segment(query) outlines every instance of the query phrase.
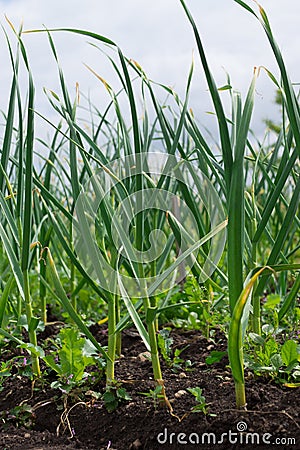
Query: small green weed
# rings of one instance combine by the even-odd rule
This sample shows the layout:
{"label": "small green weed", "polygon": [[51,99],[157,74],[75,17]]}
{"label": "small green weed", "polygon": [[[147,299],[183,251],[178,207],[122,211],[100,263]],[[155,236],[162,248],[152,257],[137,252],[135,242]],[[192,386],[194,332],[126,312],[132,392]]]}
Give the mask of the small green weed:
{"label": "small green weed", "polygon": [[208,357],[206,357],[205,362],[206,364],[211,365],[215,363],[217,363],[221,361],[226,354],[227,356],[227,351],[218,351],[212,350]]}
{"label": "small green weed", "polygon": [[204,415],[208,414],[208,410],[205,397],[202,394],[202,390],[200,387],[197,387],[193,388],[188,388],[187,391],[189,392],[194,396],[196,401],[196,405],[192,408],[192,412],[194,413],[198,413],[200,412],[206,414]]}
{"label": "small green weed", "polygon": [[273,378],[283,383],[288,382],[298,383],[300,380],[300,347],[294,340],[290,339],[286,340],[282,345],[276,338],[276,335],[272,326],[268,325],[264,325],[261,329],[265,332],[263,336],[253,333],[249,333],[249,337],[254,345],[253,351],[248,353],[245,358],[247,367],[252,370],[258,375],[268,374]]}
{"label": "small green weed", "polygon": [[121,387],[117,384],[113,385],[107,387],[103,395],[102,394],[102,399],[108,412],[112,412],[117,408],[120,403],[125,401],[129,401],[132,399],[131,398],[126,391],[126,389]]}
{"label": "small green weed", "polygon": [[51,384],[51,387],[60,389],[65,393],[69,393],[74,387],[78,385],[87,378],[92,375],[85,372],[86,367],[97,364],[103,370],[104,361],[95,354],[96,350],[89,343],[85,338],[80,337],[78,331],[71,328],[63,328],[58,335],[59,347],[56,352],[52,352],[51,354],[44,357],[44,360],[49,367],[57,373],[59,379]]}
{"label": "small green weed", "polygon": [[10,367],[10,362],[3,362],[1,363],[0,372],[0,393],[3,389],[3,386],[4,382],[7,378],[7,377],[11,376]]}
{"label": "small green weed", "polygon": [[153,390],[151,389],[150,388],[149,392],[141,392],[140,394],[146,397],[150,400],[152,400],[155,408],[156,409],[160,402],[162,402],[164,398],[164,396],[162,393],[162,386],[158,385]]}
{"label": "small green weed", "polygon": [[32,428],[34,424],[35,416],[34,412],[32,408],[29,404],[24,403],[15,407],[8,411],[1,412],[1,418],[4,425],[12,424],[17,427],[24,427],[28,429]]}
{"label": "small green weed", "polygon": [[168,366],[175,372],[182,370],[191,370],[192,364],[190,360],[185,360],[180,357],[181,353],[187,348],[187,346],[181,349],[176,348],[172,356],[173,351],[172,349],[173,339],[170,335],[170,328],[165,328],[159,331],[158,338],[158,345],[160,349],[161,354],[165,361]]}

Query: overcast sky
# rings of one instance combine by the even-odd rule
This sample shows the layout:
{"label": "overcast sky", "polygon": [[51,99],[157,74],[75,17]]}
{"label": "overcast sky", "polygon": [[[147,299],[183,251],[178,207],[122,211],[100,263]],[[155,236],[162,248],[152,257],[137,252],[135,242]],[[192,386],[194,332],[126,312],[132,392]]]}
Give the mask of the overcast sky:
{"label": "overcast sky", "polygon": [[[23,20],[25,29],[41,28],[44,23],[48,28],[69,27],[91,30],[112,39],[121,47],[125,55],[138,61],[151,79],[174,87],[179,93],[183,93],[193,52],[196,48],[194,37],[179,0],[33,0],[0,0],[1,22],[13,41],[15,41],[5,20],[5,13],[17,29]],[[191,10],[198,25],[210,65],[219,86],[226,84],[225,70],[230,74],[233,87],[244,94],[251,80],[254,66],[265,65],[278,77],[278,71],[267,38],[255,18],[232,0],[186,0],[187,4]],[[75,92],[76,81],[84,93],[89,91],[100,109],[105,94],[102,86],[83,64],[87,64],[114,86],[114,78],[108,61],[100,52],[88,44],[89,39],[65,33],[54,33],[54,38],[62,66],[71,91]],[[300,33],[299,28],[300,0],[260,0],[268,14],[277,41],[282,51],[293,82],[300,82]],[[32,34],[24,36],[36,86],[36,105],[38,110],[44,113],[50,110],[42,88],[58,90],[58,79],[56,66],[45,34]],[[272,102],[275,88],[263,72],[258,81],[253,127],[261,133],[261,118],[274,118],[278,109]],[[213,118],[204,112],[209,108],[207,88],[195,50],[197,69],[194,76],[191,102],[199,121],[209,125]],[[0,109],[6,110],[11,72],[8,52],[2,30],[0,40]]]}

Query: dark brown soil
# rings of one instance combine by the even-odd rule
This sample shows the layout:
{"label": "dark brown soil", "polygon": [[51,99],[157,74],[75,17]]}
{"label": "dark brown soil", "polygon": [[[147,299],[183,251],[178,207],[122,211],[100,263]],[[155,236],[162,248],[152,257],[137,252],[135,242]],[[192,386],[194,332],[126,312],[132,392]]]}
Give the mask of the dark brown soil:
{"label": "dark brown soil", "polygon": [[[213,341],[208,341],[197,332],[172,332],[175,348],[186,348],[180,355],[183,359],[192,361],[192,371],[182,369],[176,372],[162,363],[167,394],[173,408],[172,415],[167,408],[155,405],[153,400],[141,394],[154,388],[150,363],[147,359],[141,362],[141,355],[145,350],[137,334],[132,331],[126,331],[123,341],[123,354],[116,366],[116,376],[132,399],[123,403],[112,413],[107,412],[102,400],[91,401],[90,393],[77,397],[69,397],[64,403],[59,391],[50,390],[49,385],[32,390],[32,383],[28,378],[16,376],[7,380],[0,395],[0,408],[2,420],[0,427],[0,450],[64,450],[79,449],[90,450],[187,449],[204,448],[231,449],[254,448],[267,449],[276,444],[282,449],[300,449],[300,426],[299,389],[291,389],[264,378],[255,379],[247,373],[247,391],[248,411],[235,410],[234,388],[226,357],[220,362],[209,366],[205,364],[205,359],[212,350],[226,350],[226,341],[218,331]],[[13,426],[9,414],[12,408],[23,403],[30,406],[29,422],[32,421],[32,429]],[[194,397],[185,389],[200,386],[207,401],[208,414],[190,412],[196,403]],[[92,331],[102,342],[104,337],[99,327],[94,326]],[[243,434],[239,431],[247,427]],[[97,390],[103,389],[104,383]]]}

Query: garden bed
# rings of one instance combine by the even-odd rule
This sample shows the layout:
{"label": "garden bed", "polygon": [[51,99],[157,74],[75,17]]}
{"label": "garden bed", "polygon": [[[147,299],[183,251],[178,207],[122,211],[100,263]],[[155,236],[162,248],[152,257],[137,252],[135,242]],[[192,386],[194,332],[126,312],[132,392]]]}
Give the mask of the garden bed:
{"label": "garden bed", "polygon": [[[31,57],[22,38],[28,33],[17,33],[16,47],[7,39],[13,77],[7,110],[3,112],[0,163],[0,450],[58,449],[113,450],[200,448],[296,448],[300,438],[299,405],[300,369],[299,325],[300,259],[300,183],[298,163],[300,143],[298,89],[290,79],[265,11],[259,6],[257,13],[245,1],[234,0],[261,22],[279,67],[278,80],[268,69],[264,69],[277,90],[275,95],[283,116],[279,124],[268,119],[266,133],[255,137],[251,126],[261,67],[249,72],[249,88],[244,99],[227,75],[219,88],[213,77],[197,26],[184,0],[179,0],[194,34],[206,84],[199,89],[209,94],[215,123],[210,129],[202,126],[190,103],[194,65],[190,68],[183,99],[168,85],[151,80],[136,61],[125,56],[118,44],[96,32],[77,29],[33,30],[47,33],[52,58],[59,62],[54,36],[70,32],[92,41],[112,67],[117,81],[105,81],[94,62],[87,66],[108,91],[107,103],[101,103],[76,89],[76,95],[58,64],[59,83],[44,90],[55,116],[41,114],[35,107],[39,102],[30,65]],[[39,119],[49,128],[46,141],[34,132]],[[28,88],[24,87],[22,72],[28,75]]]}
{"label": "garden bed", "polygon": [[[159,400],[149,395],[150,390],[154,390],[151,363],[143,354],[145,349],[136,332],[129,330],[124,333],[123,344],[123,356],[116,365],[116,376],[132,400],[121,402],[115,411],[108,413],[102,400],[93,400],[88,391],[74,392],[67,397],[62,397],[61,391],[50,389],[48,381],[41,387],[36,384],[32,392],[32,383],[29,378],[18,376],[10,377],[5,383],[0,399],[0,406],[2,418],[0,438],[0,446],[2,450],[36,449],[51,450],[74,449],[97,450],[109,448],[119,450],[132,449],[204,448],[235,449],[244,448],[247,438],[249,443],[246,448],[267,448],[267,442],[275,443],[275,439],[283,439],[279,448],[297,448],[290,439],[300,441],[300,414],[298,389],[290,389],[263,377],[255,378],[246,371],[248,411],[236,411],[234,388],[226,355],[220,362],[208,366],[205,362],[206,357],[210,355],[212,350],[224,351],[226,347],[226,339],[218,330],[212,340],[207,340],[198,332],[173,330],[171,334],[174,340],[173,348],[184,349],[180,355],[183,360],[191,362],[191,370],[186,370],[185,363],[177,370],[162,363],[167,394],[173,408],[173,416],[166,407],[159,406]],[[186,388],[200,387],[205,398],[207,414],[190,412],[196,404],[195,399]],[[20,424],[22,415],[15,422],[10,416],[9,411],[21,404],[29,406],[31,411],[23,420],[33,424],[28,429]],[[93,326],[92,331],[100,341],[105,339],[100,327]],[[91,388],[100,392],[104,390],[104,382]],[[68,413],[67,420],[61,420],[64,408]],[[235,435],[237,428],[241,429],[247,427],[247,431]],[[222,438],[222,433],[228,433],[223,439],[223,443],[218,443]],[[235,439],[242,439],[242,444],[236,443]],[[198,437],[200,445],[194,445]],[[266,443],[262,442],[264,434]],[[178,433],[185,433],[185,437]]]}

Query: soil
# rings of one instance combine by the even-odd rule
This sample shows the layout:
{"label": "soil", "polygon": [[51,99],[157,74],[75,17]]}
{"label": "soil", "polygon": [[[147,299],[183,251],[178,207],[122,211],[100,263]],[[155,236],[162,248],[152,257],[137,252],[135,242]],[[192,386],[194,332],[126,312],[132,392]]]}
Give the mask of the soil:
{"label": "soil", "polygon": [[[266,449],[275,444],[282,449],[300,449],[300,423],[299,388],[292,389],[278,384],[264,377],[255,378],[246,372],[247,400],[247,412],[235,409],[234,388],[226,356],[218,363],[207,365],[204,360],[212,350],[226,350],[226,339],[218,330],[212,340],[207,340],[198,332],[173,330],[174,348],[184,349],[180,355],[182,359],[192,361],[191,370],[185,370],[184,366],[176,372],[162,361],[163,373],[167,394],[173,408],[173,412],[141,393],[148,393],[154,387],[150,360],[143,356],[145,350],[136,332],[129,330],[124,333],[122,355],[116,365],[116,376],[132,399],[120,404],[115,411],[108,413],[101,399],[93,400],[87,392],[77,398],[70,396],[63,401],[60,391],[50,389],[48,383],[38,389],[34,388],[29,378],[19,376],[9,377],[0,396],[0,450],[69,450],[73,449],[96,450],[137,450],[215,448],[220,449]],[[23,403],[30,406],[28,429],[9,418],[11,409]],[[206,400],[208,413],[190,411],[196,404],[194,396],[186,390],[190,387],[201,387]],[[101,327],[93,326],[91,330],[102,344],[105,337]],[[96,387],[99,392],[103,392],[104,382]]]}

